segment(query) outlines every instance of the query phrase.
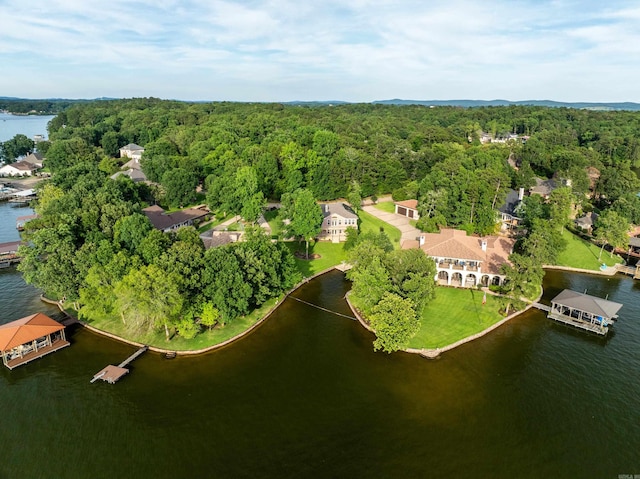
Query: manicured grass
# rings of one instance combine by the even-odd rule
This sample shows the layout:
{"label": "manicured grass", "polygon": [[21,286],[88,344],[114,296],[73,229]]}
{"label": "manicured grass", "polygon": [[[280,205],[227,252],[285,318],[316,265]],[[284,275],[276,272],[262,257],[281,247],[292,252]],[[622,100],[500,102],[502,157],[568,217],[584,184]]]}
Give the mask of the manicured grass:
{"label": "manicured grass", "polygon": [[379,202],[374,205],[374,207],[382,211],[389,213],[395,213],[395,206],[394,202],[390,201],[382,201],[384,202]]}
{"label": "manicured grass", "polygon": [[563,236],[567,243],[567,247],[563,251],[559,252],[556,262],[557,265],[598,271],[603,262],[608,266],[613,266],[623,261],[619,256],[615,255],[611,258],[609,252],[603,250],[600,261],[598,259],[601,247],[585,240],[565,229]]}
{"label": "manicured grass", "polygon": [[264,212],[264,218],[268,223],[271,229],[271,233],[272,237],[280,238],[282,230],[282,224],[279,217],[279,209],[269,210]]}
{"label": "manicured grass", "polygon": [[440,348],[482,331],[504,318],[499,312],[499,306],[496,298],[488,294],[486,304],[482,304],[484,292],[474,289],[461,289],[445,287],[438,287],[436,291],[436,298],[426,307],[421,319],[421,327],[417,334],[410,340],[409,348]]}
{"label": "manicured grass", "polygon": [[400,243],[401,233],[399,229],[381,220],[362,210],[359,210],[358,215],[360,220],[359,229],[360,235],[368,232],[379,233],[382,228],[388,236],[392,243],[395,249],[400,249]]}
{"label": "manicured grass", "polygon": [[205,330],[192,339],[188,340],[174,334],[170,341],[166,341],[164,331],[141,334],[133,334],[127,331],[119,317],[111,316],[98,319],[88,322],[91,326],[136,342],[170,350],[197,350],[209,347],[223,342],[243,332],[252,326],[267,313],[270,308],[275,305],[278,298],[274,298],[269,300],[260,307],[243,317],[238,317],[224,327],[217,327],[210,331]]}
{"label": "manicured grass", "polygon": [[[321,258],[308,260],[295,258],[296,265],[298,269],[304,277],[309,277],[330,267],[337,265],[346,260],[346,253],[343,247],[343,243],[317,242],[311,242],[309,246],[309,255],[315,254],[319,254]],[[289,247],[292,253],[296,251],[305,252],[305,243],[294,241],[283,243]]]}

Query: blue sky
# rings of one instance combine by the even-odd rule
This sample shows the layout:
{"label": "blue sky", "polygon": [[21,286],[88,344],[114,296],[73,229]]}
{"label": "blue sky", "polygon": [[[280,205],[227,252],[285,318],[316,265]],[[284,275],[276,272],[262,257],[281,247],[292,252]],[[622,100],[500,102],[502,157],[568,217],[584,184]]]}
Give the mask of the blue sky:
{"label": "blue sky", "polygon": [[640,3],[636,1],[573,1],[357,0],[251,0],[245,1],[99,0],[0,0],[0,96],[81,98],[150,96],[186,100],[280,101],[303,100],[369,101],[394,98],[415,99],[549,99],[561,101],[640,101]]}

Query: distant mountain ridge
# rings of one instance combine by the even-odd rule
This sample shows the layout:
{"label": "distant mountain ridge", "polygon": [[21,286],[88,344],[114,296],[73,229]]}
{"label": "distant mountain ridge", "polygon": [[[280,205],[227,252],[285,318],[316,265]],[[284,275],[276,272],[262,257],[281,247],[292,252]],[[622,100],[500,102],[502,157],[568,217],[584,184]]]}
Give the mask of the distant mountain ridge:
{"label": "distant mountain ridge", "polygon": [[594,110],[621,110],[640,111],[640,103],[628,102],[561,102],[549,100],[534,100],[512,101],[499,99],[493,100],[414,100],[392,99],[390,100],[373,101],[374,104],[397,105],[447,106],[454,106],[467,108],[516,105],[533,106],[560,108],[589,109]]}

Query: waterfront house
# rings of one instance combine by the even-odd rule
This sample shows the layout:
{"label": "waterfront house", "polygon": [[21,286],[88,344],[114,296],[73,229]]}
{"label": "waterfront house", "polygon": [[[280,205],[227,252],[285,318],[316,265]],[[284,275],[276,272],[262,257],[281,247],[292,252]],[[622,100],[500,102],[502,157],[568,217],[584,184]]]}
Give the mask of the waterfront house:
{"label": "waterfront house", "polygon": [[17,162],[0,167],[0,176],[32,176],[35,172],[39,168],[28,162],[22,160]]}
{"label": "waterfront house", "polygon": [[602,335],[607,334],[608,328],[617,317],[617,313],[623,305],[615,302],[566,289],[551,300],[551,306],[548,317],[557,321],[582,329]]}
{"label": "waterfront house", "polygon": [[414,199],[409,199],[409,200],[394,202],[395,208],[395,214],[401,215],[406,217],[410,219],[419,220],[419,214],[417,208],[418,200]]}
{"label": "waterfront house", "polygon": [[357,229],[358,216],[349,206],[341,202],[321,204],[321,206],[324,218],[322,224],[320,233],[317,238],[320,240],[331,241],[335,243],[346,241],[346,228],[351,227]]}
{"label": "waterfront house", "polygon": [[505,202],[498,210],[501,226],[501,230],[506,231],[514,229],[519,225],[522,220],[518,215],[518,209],[522,202],[524,195],[524,188],[520,188],[519,191],[513,190],[509,190]]}
{"label": "waterfront house", "polygon": [[171,213],[167,213],[164,209],[157,205],[142,209],[142,212],[147,216],[151,223],[155,228],[164,232],[169,232],[184,226],[191,226],[209,214],[209,210],[202,208],[189,208]]}
{"label": "waterfront house", "polygon": [[41,313],[37,313],[0,326],[0,353],[3,363],[7,368],[11,369],[58,350],[71,344],[65,339],[64,326],[51,318]]}
{"label": "waterfront house", "polygon": [[465,287],[471,287],[503,284],[505,277],[500,270],[502,264],[509,263],[508,258],[512,251],[516,240],[510,238],[494,236],[479,237],[468,236],[464,230],[444,229],[437,234],[431,233],[422,234],[418,240],[410,240],[403,242],[402,249],[420,248],[435,261],[437,272],[436,280],[442,285]]}
{"label": "waterfront house", "polygon": [[120,157],[122,158],[127,157],[136,160],[140,161],[143,151],[144,153],[144,148],[136,144],[131,143],[119,149]]}

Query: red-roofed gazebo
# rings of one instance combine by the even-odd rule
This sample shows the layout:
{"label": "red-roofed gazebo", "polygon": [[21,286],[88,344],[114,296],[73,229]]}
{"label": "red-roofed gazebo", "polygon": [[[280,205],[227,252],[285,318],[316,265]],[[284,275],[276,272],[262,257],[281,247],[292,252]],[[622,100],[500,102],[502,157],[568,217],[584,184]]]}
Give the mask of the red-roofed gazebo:
{"label": "red-roofed gazebo", "polygon": [[0,326],[0,353],[4,365],[10,369],[26,363],[67,346],[70,344],[65,337],[63,325],[42,313],[37,313]]}

